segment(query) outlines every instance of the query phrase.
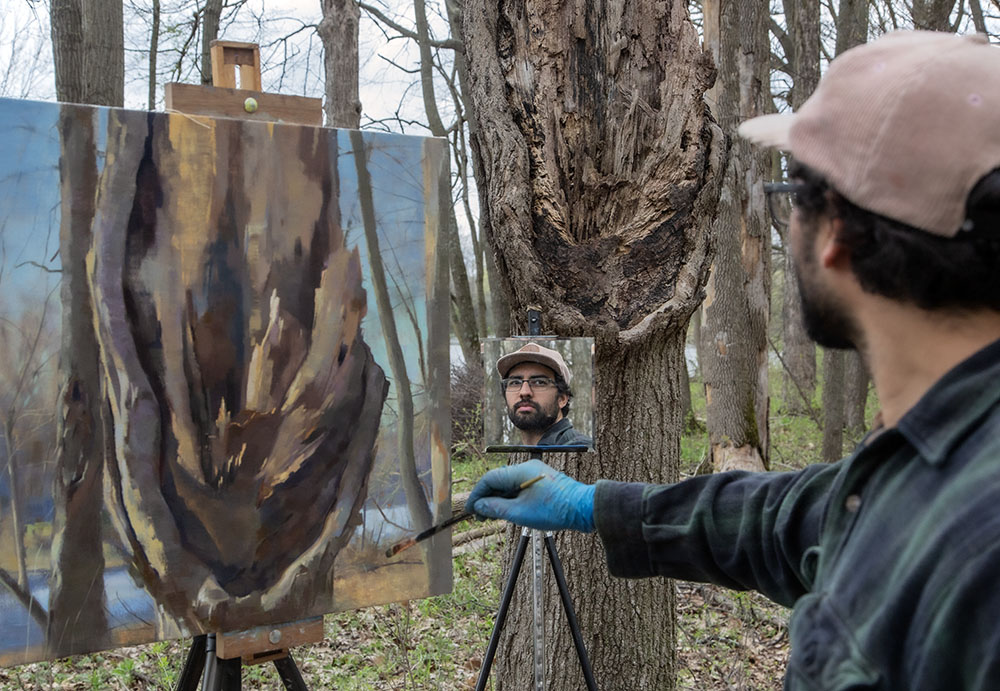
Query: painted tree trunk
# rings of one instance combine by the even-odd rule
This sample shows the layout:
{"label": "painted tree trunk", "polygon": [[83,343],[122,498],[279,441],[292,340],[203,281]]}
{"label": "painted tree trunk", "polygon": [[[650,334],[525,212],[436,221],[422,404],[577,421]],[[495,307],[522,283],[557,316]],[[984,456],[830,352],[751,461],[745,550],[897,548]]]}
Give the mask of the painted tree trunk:
{"label": "painted tree trunk", "polygon": [[[725,161],[721,134],[710,118],[703,97],[714,76],[710,59],[702,50],[683,2],[554,2],[550,0],[472,0],[465,5],[465,40],[482,170],[480,200],[488,209],[495,258],[514,313],[514,333],[526,333],[526,308],[536,304],[543,313],[543,331],[563,336],[592,335],[597,341],[597,454],[547,459],[587,482],[603,477],[664,482],[676,479],[682,423],[679,392],[686,325],[700,298],[711,257],[708,222],[718,198],[718,176]],[[560,536],[560,551],[601,689],[672,688],[673,600],[671,587],[663,581],[628,582],[612,579],[602,565],[602,550],[593,536]],[[498,689],[530,689],[531,669],[518,642],[528,636],[529,598],[515,597],[498,660]],[[546,604],[550,690],[582,688],[559,600],[550,594]]]}
{"label": "painted tree trunk", "polygon": [[[359,330],[367,306],[357,251],[347,251],[337,219],[338,191],[331,174],[337,142],[314,128],[278,127],[256,123],[111,111],[108,116],[107,161],[98,189],[87,278],[93,298],[103,392],[109,404],[113,446],[107,469],[107,501],[117,528],[133,555],[132,567],[161,611],[183,631],[224,631],[331,607],[333,561],[359,519],[387,384]],[[295,188],[294,199],[281,193]]]}
{"label": "painted tree trunk", "polygon": [[57,452],[53,491],[54,509],[51,557],[52,564],[46,641],[51,655],[64,655],[105,646],[108,627],[104,598],[104,559],[102,539],[103,472],[105,451],[98,344],[94,332],[90,289],[87,281],[86,256],[92,245],[91,223],[94,215],[97,169],[94,129],[95,110],[80,108],[62,108],[60,134],[62,153],[60,160],[61,198],[60,251],[63,269],[62,304],[61,392]]}
{"label": "painted tree trunk", "polygon": [[712,465],[714,470],[764,470],[768,464],[768,353],[767,330],[770,308],[770,225],[764,201],[763,183],[769,178],[770,154],[734,135],[739,122],[764,113],[764,100],[769,97],[769,76],[768,8],[755,0],[715,0],[704,3],[706,43],[713,49],[720,75],[709,95],[722,130],[734,134],[713,230],[717,250],[703,307],[704,373]]}

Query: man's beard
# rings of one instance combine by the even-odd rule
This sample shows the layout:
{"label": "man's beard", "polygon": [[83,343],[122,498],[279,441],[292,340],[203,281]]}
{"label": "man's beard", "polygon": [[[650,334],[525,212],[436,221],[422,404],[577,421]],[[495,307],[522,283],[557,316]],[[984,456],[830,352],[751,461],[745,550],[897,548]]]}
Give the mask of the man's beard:
{"label": "man's beard", "polygon": [[[515,405],[508,407],[508,416],[512,423],[519,429],[527,431],[544,431],[557,421],[559,411],[556,402],[547,411],[534,401],[518,401]],[[526,414],[518,412],[518,407],[529,405],[534,409]]]}
{"label": "man's beard", "polygon": [[795,272],[802,310],[803,325],[809,337],[823,347],[835,349],[856,349],[858,345],[858,330],[856,324],[831,295],[822,292],[818,287],[803,280],[802,274],[796,263]]}

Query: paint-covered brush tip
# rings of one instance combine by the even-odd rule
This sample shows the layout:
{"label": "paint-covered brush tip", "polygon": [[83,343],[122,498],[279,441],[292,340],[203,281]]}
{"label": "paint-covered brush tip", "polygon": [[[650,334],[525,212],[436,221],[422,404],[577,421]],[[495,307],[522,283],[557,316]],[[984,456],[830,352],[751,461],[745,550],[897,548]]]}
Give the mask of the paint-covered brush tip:
{"label": "paint-covered brush tip", "polygon": [[401,551],[415,544],[416,540],[412,539],[412,538],[396,544],[389,548],[385,553],[387,558],[391,558],[397,554]]}

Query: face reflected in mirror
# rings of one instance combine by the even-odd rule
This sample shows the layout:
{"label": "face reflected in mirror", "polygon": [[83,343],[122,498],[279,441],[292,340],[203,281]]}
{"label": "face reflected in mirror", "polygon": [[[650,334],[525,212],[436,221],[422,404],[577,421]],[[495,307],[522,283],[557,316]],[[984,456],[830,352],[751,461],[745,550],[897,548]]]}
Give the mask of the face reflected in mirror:
{"label": "face reflected in mirror", "polygon": [[517,365],[509,370],[503,381],[503,387],[509,420],[521,431],[526,444],[535,444],[549,427],[563,418],[562,410],[569,401],[568,395],[560,392],[555,380],[556,374],[549,368],[538,363],[526,362]]}

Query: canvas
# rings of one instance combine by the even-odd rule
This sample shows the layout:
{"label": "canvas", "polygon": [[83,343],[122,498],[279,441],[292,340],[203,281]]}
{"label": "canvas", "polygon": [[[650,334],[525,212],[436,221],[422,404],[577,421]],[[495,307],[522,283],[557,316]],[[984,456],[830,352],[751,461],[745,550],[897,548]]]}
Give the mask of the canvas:
{"label": "canvas", "polygon": [[442,205],[449,203],[446,141],[280,124],[0,99],[0,620],[0,664],[7,665],[149,641],[294,621],[321,613],[447,592],[451,583],[450,543],[446,534],[390,559],[385,547],[451,514],[448,451],[448,271],[437,237]]}

